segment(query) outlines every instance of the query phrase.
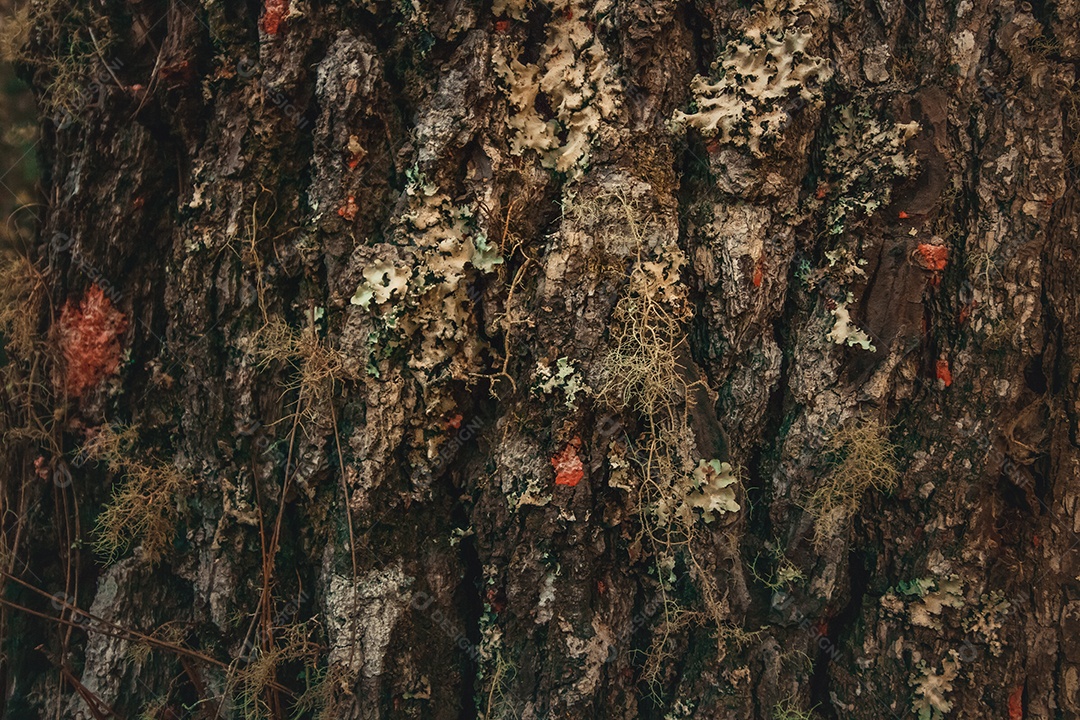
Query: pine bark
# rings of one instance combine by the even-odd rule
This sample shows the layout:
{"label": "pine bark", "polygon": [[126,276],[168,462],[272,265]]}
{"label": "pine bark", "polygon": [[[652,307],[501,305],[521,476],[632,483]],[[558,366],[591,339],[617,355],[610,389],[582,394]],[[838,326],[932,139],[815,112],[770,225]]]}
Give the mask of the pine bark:
{"label": "pine bark", "polygon": [[[1080,4],[1031,2],[570,2],[496,3],[104,2],[73,11],[61,0],[38,4],[21,69],[40,95],[44,207],[32,260],[47,290],[39,308],[48,390],[34,396],[49,438],[28,441],[7,423],[6,518],[5,715],[9,717],[285,717],[396,718],[779,718],[798,709],[826,718],[1080,718],[1080,392],[1080,218],[1078,214]],[[683,483],[699,460],[729,463],[739,511],[692,514],[691,546],[670,548],[671,568],[641,529],[658,527],[645,482],[648,442],[663,431],[681,432],[669,471]],[[673,353],[660,427],[626,377],[627,403],[608,386],[635,280],[655,266],[652,289],[674,316]],[[792,65],[823,64],[764,105],[722,64],[751,28],[769,25],[765,37],[808,38]],[[829,537],[811,499],[857,453],[840,429],[876,428],[894,449],[876,481]],[[167,541],[153,546],[139,530],[104,554],[100,521],[115,492],[141,473],[169,491]],[[727,136],[694,124],[710,98],[693,92],[694,76],[733,83],[743,115]],[[102,337],[76,353],[69,338],[94,311]],[[515,104],[531,65],[545,78],[535,99]],[[122,427],[132,439],[110,455],[93,441]],[[277,653],[271,684],[256,686],[251,667]],[[534,116],[551,132],[547,147],[515,122]],[[777,111],[753,145],[754,112]],[[553,51],[566,27],[581,33]]]}

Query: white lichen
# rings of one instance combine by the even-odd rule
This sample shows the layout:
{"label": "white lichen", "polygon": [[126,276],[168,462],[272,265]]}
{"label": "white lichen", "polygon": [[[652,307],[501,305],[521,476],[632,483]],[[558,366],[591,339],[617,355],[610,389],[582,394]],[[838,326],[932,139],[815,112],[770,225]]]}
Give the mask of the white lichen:
{"label": "white lichen", "polygon": [[682,517],[684,523],[688,525],[693,522],[694,509],[701,510],[701,516],[706,523],[713,522],[717,514],[722,514],[739,511],[741,506],[736,502],[735,487],[737,480],[730,464],[715,459],[706,461],[701,459],[691,475],[689,484],[679,496],[672,495],[661,498],[656,507],[657,518],[662,525],[667,523],[671,514]]}
{"label": "white lichen", "polygon": [[[578,176],[588,163],[592,141],[604,120],[614,116],[621,96],[621,88],[616,71],[594,29],[610,9],[610,2],[603,0],[593,4],[580,0],[555,0],[550,3],[551,17],[548,24],[546,40],[535,63],[525,63],[520,60],[523,48],[497,47],[493,53],[494,68],[504,87],[511,109],[507,124],[510,130],[511,152],[519,155],[530,149],[540,154],[544,166],[574,176]],[[537,106],[537,98],[541,93],[551,111],[551,117],[542,116]],[[515,9],[516,4],[506,3],[503,7],[509,11]]]}
{"label": "white lichen", "polygon": [[556,598],[555,583],[556,574],[550,571],[545,574],[538,598],[535,622],[538,624],[545,624],[553,618],[554,606],[554,602]]}
{"label": "white lichen", "polygon": [[853,295],[848,292],[845,302],[837,303],[831,311],[834,317],[834,324],[832,330],[827,334],[827,339],[836,344],[860,347],[873,353],[876,349],[868,335],[862,330],[852,323],[847,305],[853,302]]}
{"label": "white lichen", "polygon": [[910,675],[909,682],[914,689],[912,705],[920,720],[940,720],[953,708],[953,703],[945,698],[946,694],[953,690],[953,683],[956,679],[960,665],[956,651],[950,651],[950,657],[942,661],[942,670],[939,674],[936,669],[927,666],[921,659],[918,664],[919,673]]}
{"label": "white lichen", "polygon": [[735,485],[737,481],[730,464],[714,459],[709,461],[701,460],[692,475],[695,486],[694,490],[687,495],[686,502],[690,507],[700,509],[704,520],[711,523],[714,519],[714,513],[721,514],[740,511],[740,507],[735,498]]}
{"label": "white lichen", "polygon": [[804,3],[767,0],[764,10],[754,15],[738,37],[727,44],[723,53],[713,64],[714,80],[698,75],[692,81],[690,86],[696,108],[693,112],[675,111],[672,124],[678,129],[688,126],[717,141],[746,147],[757,157],[763,157],[762,142],[779,138],[783,129],[790,121],[793,108],[804,103],[820,105],[822,101],[822,85],[833,75],[828,60],[807,53],[811,38],[810,31],[796,26],[797,12]]}

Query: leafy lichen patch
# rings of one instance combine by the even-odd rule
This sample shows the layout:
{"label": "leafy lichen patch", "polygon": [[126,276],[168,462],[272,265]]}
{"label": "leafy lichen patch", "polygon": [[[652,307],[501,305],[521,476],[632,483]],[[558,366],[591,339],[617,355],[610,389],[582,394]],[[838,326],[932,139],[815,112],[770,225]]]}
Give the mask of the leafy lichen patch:
{"label": "leafy lichen patch", "polygon": [[713,64],[713,80],[698,74],[690,85],[696,109],[690,112],[676,111],[672,119],[675,128],[693,127],[703,135],[722,143],[744,146],[756,157],[764,157],[763,143],[778,141],[797,103],[821,104],[823,100],[822,85],[832,77],[832,71],[827,60],[810,54],[811,32],[796,25],[798,12],[804,5],[802,1],[768,0],[764,9],[753,16],[737,38],[727,44],[721,56]]}
{"label": "leafy lichen patch", "polygon": [[825,207],[828,233],[839,236],[858,218],[871,216],[891,201],[892,184],[895,180],[913,177],[918,167],[918,157],[907,149],[907,143],[922,129],[917,122],[900,123],[879,117],[868,104],[853,103],[840,107],[830,127],[832,141],[823,157],[823,178],[817,194],[810,203],[812,208]]}
{"label": "leafy lichen patch", "polygon": [[[413,170],[405,192],[406,209],[397,220],[390,243],[375,247],[358,249],[362,278],[350,303],[373,315],[376,322],[379,349],[383,354],[400,347],[409,347],[408,366],[421,380],[425,387],[448,377],[461,377],[477,351],[475,339],[469,334],[471,300],[467,290],[470,276],[493,272],[503,260],[480,227],[470,205],[455,204],[448,194]],[[373,357],[368,360],[377,368],[381,357]],[[428,408],[440,413],[442,408],[432,404]]]}
{"label": "leafy lichen patch", "polygon": [[[511,132],[511,152],[519,155],[530,149],[539,153],[544,166],[574,176],[579,175],[588,164],[592,144],[604,121],[613,117],[620,103],[621,87],[617,72],[596,32],[597,25],[603,22],[612,5],[607,0],[591,3],[580,0],[555,0],[550,5],[552,14],[538,60],[533,63],[521,61],[522,49],[508,45],[494,50],[494,68],[501,80],[511,109],[507,124]],[[551,109],[551,117],[545,117],[536,106],[540,96]],[[503,4],[503,8],[518,13],[517,4]]]}
{"label": "leafy lichen patch", "polygon": [[920,720],[941,720],[954,706],[945,696],[953,690],[953,684],[958,675],[960,665],[956,651],[950,651],[950,657],[942,661],[941,672],[920,660],[918,664],[919,673],[910,675],[909,682],[914,691],[912,706]]}

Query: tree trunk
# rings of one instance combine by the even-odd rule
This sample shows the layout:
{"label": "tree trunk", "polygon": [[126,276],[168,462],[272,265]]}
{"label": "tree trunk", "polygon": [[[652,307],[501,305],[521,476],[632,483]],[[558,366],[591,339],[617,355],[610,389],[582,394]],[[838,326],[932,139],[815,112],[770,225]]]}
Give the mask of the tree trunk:
{"label": "tree trunk", "polygon": [[4,279],[4,716],[14,718],[727,718],[1080,718],[1080,304],[1078,186],[1080,174],[1080,3],[1023,2],[519,0],[426,2],[33,2],[5,21],[10,55],[38,95],[42,197],[33,247],[7,256]]}

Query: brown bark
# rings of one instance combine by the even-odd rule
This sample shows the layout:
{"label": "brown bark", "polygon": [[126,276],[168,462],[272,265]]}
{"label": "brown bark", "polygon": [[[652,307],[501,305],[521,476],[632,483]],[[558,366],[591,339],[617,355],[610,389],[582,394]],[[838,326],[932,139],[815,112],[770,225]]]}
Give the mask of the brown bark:
{"label": "brown bark", "polygon": [[39,94],[44,178],[31,293],[3,293],[21,317],[41,317],[32,340],[5,365],[5,707],[7,717],[121,717],[578,718],[1018,718],[1080,718],[1078,499],[1080,488],[1080,294],[1076,277],[1080,13],[1076,2],[677,2],[315,3],[149,2],[69,7],[59,0],[29,5],[32,29],[17,63]]}

